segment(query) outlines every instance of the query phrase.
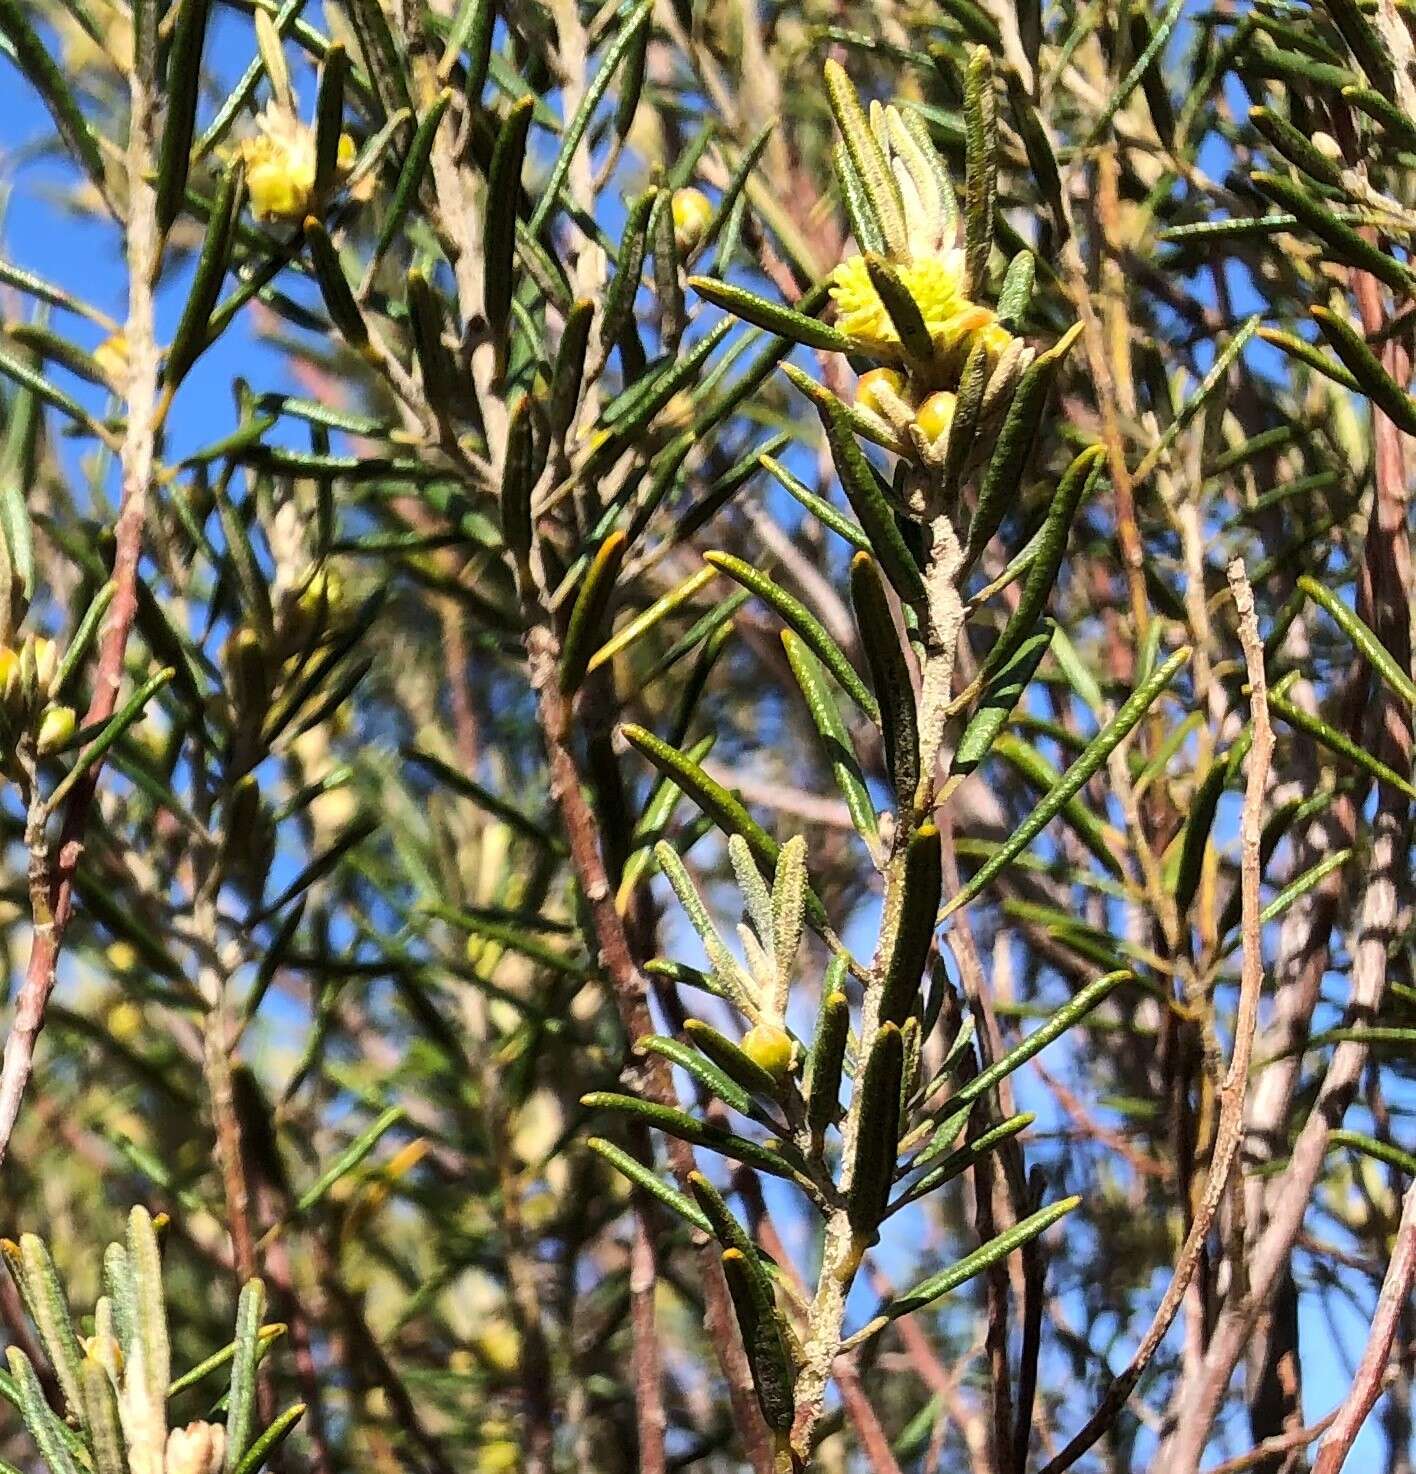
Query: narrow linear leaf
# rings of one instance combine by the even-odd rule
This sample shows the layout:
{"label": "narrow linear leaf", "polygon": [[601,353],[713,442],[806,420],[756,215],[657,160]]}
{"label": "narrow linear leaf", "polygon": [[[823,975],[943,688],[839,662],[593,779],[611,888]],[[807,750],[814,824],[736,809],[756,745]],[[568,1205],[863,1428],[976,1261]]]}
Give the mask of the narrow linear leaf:
{"label": "narrow linear leaf", "polygon": [[860,526],[836,509],[830,502],[812,492],[772,455],[762,454],[759,458],[760,465],[791,495],[820,521],[857,550],[868,551],[868,540]]}
{"label": "narrow linear leaf", "polygon": [[484,311],[489,327],[505,353],[505,337],[510,317],[513,290],[517,213],[521,190],[521,178],[534,102],[528,95],[513,105],[503,122],[497,138],[488,175],[484,225]]}
{"label": "narrow linear leaf", "polygon": [[828,351],[847,352],[851,350],[851,340],[837,329],[783,304],[776,303],[746,289],[710,277],[692,276],[686,284],[706,300],[744,320],[767,331],[805,346]]}
{"label": "narrow linear leaf", "polygon": [[38,92],[54,120],[58,132],[69,151],[102,192],[105,185],[104,161],[98,142],[63,74],[32,27],[19,0],[0,0],[0,32],[10,44],[21,72]]}
{"label": "narrow linear leaf", "polygon": [[972,49],[965,70],[964,97],[966,177],[964,203],[967,296],[976,301],[982,297],[987,281],[989,259],[992,251],[997,193],[997,160],[998,138],[992,57],[986,45]]}
{"label": "narrow linear leaf", "polygon": [[1031,563],[1017,604],[1005,627],[983,661],[979,679],[986,682],[1006,665],[1032,633],[1058,577],[1074,517],[1083,500],[1089,496],[1104,470],[1106,451],[1102,446],[1092,446],[1076,457],[1063,475],[1039,533],[1036,553]]}
{"label": "narrow linear leaf", "polygon": [[[912,605],[922,605],[926,595],[922,574],[900,531],[874,471],[855,438],[846,409],[832,396],[812,396],[821,416],[834,462],[844,491],[870,543],[872,553],[903,600]],[[784,369],[800,389],[806,376],[789,363]]]}
{"label": "narrow linear leaf", "polygon": [[1411,293],[1416,277],[1409,268],[1367,241],[1356,229],[1338,220],[1327,206],[1290,178],[1264,171],[1255,171],[1249,177],[1253,185],[1283,209],[1292,213],[1323,242],[1331,256],[1341,262],[1369,272],[1403,297]]}
{"label": "narrow linear leaf", "polygon": [[890,609],[887,592],[877,564],[867,553],[860,553],[851,561],[850,584],[852,603],[873,686],[878,697],[886,763],[901,812],[907,812],[913,804],[920,777],[920,749],[916,700],[905,652]]}
{"label": "narrow linear leaf", "polygon": [[252,1278],[244,1284],[238,1299],[235,1333],[235,1348],[229,1386],[226,1429],[225,1468],[234,1472],[249,1446],[253,1420],[260,1344],[259,1334],[265,1306],[265,1291],[261,1280]]}
{"label": "narrow linear leaf", "polygon": [[592,654],[603,633],[604,623],[628,546],[626,531],[616,529],[602,542],[583,578],[575,600],[562,644],[559,681],[562,693],[571,694],[583,683]]}
{"label": "narrow linear leaf", "polygon": [[1072,1196],[1038,1211],[939,1274],[930,1277],[894,1300],[886,1310],[852,1339],[857,1344],[890,1322],[927,1306],[1024,1246],[1077,1207],[1082,1201],[1079,1196]]}
{"label": "narrow linear leaf", "polygon": [[658,1035],[649,1035],[637,1041],[636,1048],[639,1052],[656,1055],[683,1069],[707,1091],[731,1109],[743,1115],[752,1115],[753,1102],[750,1094],[724,1071],[698,1051],[678,1040]]}
{"label": "narrow linear leaf", "polygon": [[855,827],[871,847],[878,845],[879,835],[877,815],[836,700],[825,680],[820,664],[806,644],[792,629],[786,629],[780,634],[788,661],[823,746],[824,752]]}
{"label": "narrow linear leaf", "polygon": [[938,829],[932,821],[920,825],[910,839],[906,855],[897,929],[886,972],[880,1000],[880,1017],[885,1020],[903,1025],[917,999],[933,941],[943,882],[942,859]]}
{"label": "narrow linear leaf", "polygon": [[723,1251],[721,1262],[739,1324],[760,1408],[768,1426],[783,1436],[791,1427],[795,1410],[792,1371],[784,1337],[770,1290],[764,1290],[761,1281],[752,1268],[752,1257],[735,1248]]}
{"label": "narrow linear leaf", "polygon": [[850,1226],[856,1237],[867,1238],[874,1234],[884,1216],[895,1171],[900,1122],[903,1069],[903,1038],[898,1025],[888,1022],[882,1025],[872,1043],[859,1084],[859,1120],[854,1171],[846,1203]]}
{"label": "narrow linear leaf", "polygon": [[746,842],[755,860],[766,872],[775,873],[780,846],[750,815],[741,801],[681,752],[643,728],[634,724],[624,724],[620,730],[631,746],[674,782],[686,794],[728,835],[740,834]]}
{"label": "narrow linear leaf", "polygon": [[819,1144],[826,1130],[835,1120],[840,1108],[840,1090],[850,1023],[849,1003],[845,993],[838,987],[827,986],[806,1073],[807,1119],[814,1140]]}
{"label": "narrow linear leaf", "polygon": [[280,1447],[306,1411],[306,1404],[298,1402],[283,1410],[274,1420],[250,1445],[240,1461],[233,1470],[231,1474],[256,1474]]}
{"label": "narrow linear leaf", "polygon": [[1064,774],[1061,780],[992,856],[942,909],[941,920],[977,895],[1028,846],[1073,795],[1079,792],[1132,730],[1191,657],[1190,647],[1182,647],[1140,685]]}
{"label": "narrow linear leaf", "polygon": [[705,561],[756,594],[778,612],[789,627],[814,653],[846,692],[873,721],[879,721],[880,709],[869,689],[834,639],[806,605],[775,583],[771,578],[743,560],[721,551],[711,551],[704,554]]}
{"label": "narrow linear leaf", "polygon": [[87,746],[83,748],[72,766],[47,798],[47,805],[52,810],[57,809],[75,785],[99,763],[124,733],[140,719],[149,700],[173,679],[175,672],[171,666],[155,674],[136,691]]}
{"label": "narrow linear leaf", "polygon": [[704,1233],[711,1233],[712,1229],[708,1219],[690,1198],[670,1187],[660,1179],[656,1173],[618,1146],[600,1137],[590,1137],[585,1144],[630,1181],[670,1208],[694,1228]]}
{"label": "narrow linear leaf", "polygon": [[404,1120],[406,1114],[402,1107],[395,1106],[387,1109],[345,1147],[327,1169],[296,1201],[295,1210],[300,1214],[308,1212],[321,1201],[340,1180],[360,1165],[387,1132]]}
{"label": "narrow linear leaf", "polygon": [[[1116,852],[1120,843],[1117,833],[1075,796],[1060,809],[1061,817],[1104,868],[1119,879],[1125,874]],[[1062,776],[1032,744],[1013,734],[1003,734],[994,742],[994,752],[1003,759],[1021,776],[1044,794],[1051,792]]]}
{"label": "narrow linear leaf", "polygon": [[1331,752],[1364,771],[1371,777],[1390,786],[1410,798],[1416,798],[1416,785],[1356,743],[1344,733],[1298,707],[1279,694],[1271,694],[1270,705],[1275,714],[1292,726],[1304,732]]}
{"label": "narrow linear leaf", "polygon": [[1028,1128],[1035,1121],[1035,1113],[1027,1112],[1010,1117],[981,1134],[961,1148],[945,1156],[943,1160],[922,1175],[896,1198],[888,1208],[891,1215],[960,1176],[1002,1145]]}
{"label": "narrow linear leaf", "polygon": [[703,1123],[686,1112],[634,1097],[608,1092],[591,1092],[581,1098],[582,1106],[591,1111],[604,1110],[631,1116],[674,1137],[756,1168],[771,1175],[791,1180],[797,1177],[796,1169],[768,1147],[715,1126]]}
{"label": "narrow linear leaf", "polygon": [[624,624],[591,656],[587,666],[587,673],[592,672],[621,653],[651,630],[663,619],[694,598],[714,581],[717,572],[710,568],[694,573]]}
{"label": "narrow linear leaf", "polygon": [[824,80],[827,97],[855,176],[859,179],[885,247],[892,256],[903,258],[907,252],[908,234],[899,188],[890,171],[883,152],[846,72],[833,58],[824,63]]}
{"label": "narrow linear leaf", "polygon": [[1184,0],[1171,0],[1152,33],[1149,41],[1103,109],[1088,136],[1086,146],[1094,145],[1110,126],[1113,119],[1161,55],[1183,12]]}
{"label": "narrow linear leaf", "polygon": [[83,1350],[73,1326],[62,1283],[46,1245],[36,1234],[24,1234],[19,1242],[29,1308],[70,1412],[86,1427],[83,1388]]}
{"label": "narrow linear leaf", "polygon": [[1358,379],[1340,363],[1335,361],[1319,348],[1294,334],[1278,329],[1262,327],[1257,330],[1257,336],[1289,357],[1308,366],[1343,388],[1356,392],[1360,389]]}
{"label": "narrow linear leaf", "polygon": [[1043,417],[1048,395],[1060,364],[1083,330],[1078,322],[1051,349],[1040,355],[1024,372],[1008,408],[981,483],[976,506],[969,530],[965,553],[966,565],[974,562],[995,535],[1010,509],[1016,507],[1022,480]]}
{"label": "narrow linear leaf", "polygon": [[1303,574],[1297,581],[1300,589],[1323,608],[1351,640],[1367,662],[1399,697],[1409,705],[1416,705],[1416,683],[1408,672],[1403,671],[1375,633],[1327,587],[1311,575]]}
{"label": "narrow linear leaf", "polygon": [[972,772],[992,750],[995,741],[1011,717],[1054,639],[1055,626],[1051,620],[1044,620],[1037,632],[1022,641],[1012,656],[998,668],[982,688],[974,712],[964,730],[955,749],[951,772],[961,774]]}
{"label": "narrow linear leaf", "polygon": [[1399,427],[1408,434],[1416,434],[1416,403],[1388,373],[1361,335],[1340,315],[1320,306],[1313,306],[1311,312],[1321,331],[1351,373],[1361,391]]}
{"label": "narrow linear leaf", "polygon": [[159,230],[165,234],[176,220],[185,199],[202,71],[202,55],[212,0],[180,0],[167,65],[168,85],[156,191],[156,217]]}
{"label": "narrow linear leaf", "polygon": [[649,24],[654,0],[642,0],[630,13],[607,51],[596,74],[565,131],[561,145],[528,225],[529,232],[533,237],[538,236],[558,205],[559,197],[577,151],[597,108],[621,63],[637,43],[640,29]]}

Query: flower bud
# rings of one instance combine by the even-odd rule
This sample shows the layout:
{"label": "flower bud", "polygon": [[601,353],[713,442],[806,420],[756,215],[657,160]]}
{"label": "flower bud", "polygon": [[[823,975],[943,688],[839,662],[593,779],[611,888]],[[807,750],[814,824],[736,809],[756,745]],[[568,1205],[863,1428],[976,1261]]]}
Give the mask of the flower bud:
{"label": "flower bud", "polygon": [[26,643],[33,646],[34,674],[34,697],[41,702],[47,702],[52,695],[61,654],[55,641],[41,636],[32,636]]}
{"label": "flower bud", "polygon": [[757,1065],[778,1081],[784,1080],[790,1072],[794,1051],[793,1041],[784,1029],[775,1024],[759,1023],[748,1030],[741,1042],[742,1051]]}
{"label": "flower bud", "polygon": [[20,662],[19,652],[9,645],[0,646],[0,704],[8,710],[18,701],[19,690]]}
{"label": "flower bud", "polygon": [[108,1010],[105,1019],[106,1026],[110,1034],[121,1042],[130,1041],[138,1036],[143,1026],[143,1016],[141,1008],[130,1000],[125,999]]}
{"label": "flower bud", "polygon": [[895,369],[882,367],[869,370],[860,376],[856,384],[855,401],[860,407],[888,419],[892,418],[891,411],[904,400],[905,381],[903,375]]}
{"label": "flower bud", "polygon": [[674,225],[675,242],[681,257],[689,256],[701,241],[713,214],[713,205],[700,190],[690,187],[675,191],[671,200],[671,212]]}
{"label": "flower bud", "polygon": [[120,331],[104,339],[93,351],[94,359],[112,384],[121,385],[126,382],[129,371],[130,359],[129,346],[125,335]]}
{"label": "flower bud", "polygon": [[41,719],[36,741],[36,749],[41,756],[62,750],[70,743],[77,726],[76,716],[73,708],[65,705],[54,705],[45,710]]}
{"label": "flower bud", "polygon": [[54,641],[41,636],[28,635],[18,650],[8,646],[0,646],[0,707],[13,732],[28,728],[38,710],[47,705],[52,695],[59,662],[59,651]]}
{"label": "flower bud", "polygon": [[344,583],[337,570],[326,564],[321,564],[308,574],[295,597],[285,600],[282,634],[283,649],[291,654],[305,651],[321,643],[344,604]]}
{"label": "flower bud", "polygon": [[947,436],[955,415],[956,396],[948,391],[938,391],[927,398],[916,411],[915,422],[923,436],[930,445],[937,445],[942,437]]}
{"label": "flower bud", "polygon": [[265,715],[270,695],[270,677],[265,650],[259,633],[246,626],[239,626],[229,638],[225,647],[225,660],[230,680],[233,699],[237,712],[250,721],[258,722]]}
{"label": "flower bud", "polygon": [[85,1355],[94,1359],[109,1373],[110,1378],[116,1383],[120,1380],[124,1363],[124,1359],[120,1343],[112,1333],[97,1333],[93,1336],[80,1338]]}
{"label": "flower bud", "polygon": [[164,1474],[213,1474],[221,1466],[225,1448],[225,1426],[195,1420],[183,1428],[172,1428],[167,1441]]}
{"label": "flower bud", "polygon": [[516,1329],[504,1320],[494,1318],[473,1339],[471,1348],[482,1365],[492,1372],[507,1375],[516,1369],[520,1362],[521,1354],[521,1341]]}

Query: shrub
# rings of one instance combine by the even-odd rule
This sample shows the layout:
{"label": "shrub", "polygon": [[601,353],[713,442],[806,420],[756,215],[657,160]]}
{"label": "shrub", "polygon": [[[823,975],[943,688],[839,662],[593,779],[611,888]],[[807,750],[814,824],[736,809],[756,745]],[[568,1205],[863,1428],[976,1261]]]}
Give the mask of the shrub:
{"label": "shrub", "polygon": [[[9,1181],[11,1455],[61,1474],[251,1474],[258,1469],[855,1469],[1280,1468],[1408,1458],[1416,1205],[1410,1138],[1411,581],[1407,518],[1414,83],[1409,15],[1386,0],[1200,11],[1017,6],[528,5],[0,0],[13,117],[0,370],[0,742],[13,892],[1,917],[16,979],[0,1078],[0,1159]],[[167,1410],[229,1360],[230,1392],[181,1429]],[[130,1214],[94,1291],[92,1247]]]}

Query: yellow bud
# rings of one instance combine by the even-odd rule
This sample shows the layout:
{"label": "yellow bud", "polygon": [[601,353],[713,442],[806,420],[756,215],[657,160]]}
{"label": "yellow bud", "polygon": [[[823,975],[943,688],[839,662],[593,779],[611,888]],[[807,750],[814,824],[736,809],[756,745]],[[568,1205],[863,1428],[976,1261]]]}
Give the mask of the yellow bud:
{"label": "yellow bud", "polygon": [[130,363],[129,347],[126,337],[122,332],[117,332],[104,339],[94,350],[93,355],[94,359],[107,377],[116,384],[121,384],[126,380]]}
{"label": "yellow bud", "polygon": [[688,256],[700,242],[713,215],[714,207],[705,195],[698,189],[690,187],[675,191],[671,200],[671,210],[674,227],[675,241],[681,256]]}
{"label": "yellow bud", "polygon": [[522,1452],[519,1444],[509,1439],[498,1439],[482,1444],[477,1459],[476,1474],[513,1474],[522,1466]]}
{"label": "yellow bud", "polygon": [[916,411],[915,423],[927,441],[932,445],[937,444],[948,432],[952,424],[956,407],[956,396],[948,391],[938,391],[927,398]]}
{"label": "yellow bud", "polygon": [[35,677],[34,695],[41,701],[47,701],[52,694],[53,686],[58,669],[60,653],[56,642],[43,636],[32,636],[27,643],[32,645]]}
{"label": "yellow bud", "polygon": [[872,369],[861,375],[857,382],[855,394],[856,403],[862,408],[888,418],[889,410],[885,402],[888,397],[903,398],[905,386],[904,376],[895,369],[881,367]]}
{"label": "yellow bud", "polygon": [[337,147],[336,168],[339,175],[347,175],[352,169],[357,158],[358,150],[357,145],[352,136],[347,133],[341,133]]}
{"label": "yellow bud", "polygon": [[108,1011],[105,1022],[110,1034],[121,1042],[130,1040],[137,1036],[142,1026],[143,1018],[141,1008],[130,1000],[125,1000],[116,1004]]}
{"label": "yellow bud", "polygon": [[107,1370],[110,1376],[115,1382],[119,1380],[124,1363],[124,1359],[120,1344],[115,1336],[109,1333],[80,1338],[86,1357],[91,1357]]}
{"label": "yellow bud", "polygon": [[43,714],[36,740],[37,750],[42,756],[61,750],[68,745],[74,734],[77,725],[75,711],[67,705],[50,706]]}
{"label": "yellow bud", "polygon": [[282,632],[284,650],[298,653],[321,643],[344,604],[344,583],[338,571],[327,564],[322,564],[308,574],[295,597],[285,603]]}
{"label": "yellow bud", "polygon": [[742,1051],[757,1065],[778,1081],[784,1080],[790,1071],[794,1050],[793,1042],[785,1030],[774,1024],[759,1023],[748,1030],[741,1042]]}
{"label": "yellow bud", "polygon": [[136,948],[127,940],[119,939],[110,943],[105,950],[105,957],[111,969],[116,973],[122,974],[132,970],[138,964],[139,958]]}
{"label": "yellow bud", "polygon": [[516,1330],[505,1321],[496,1320],[487,1325],[472,1341],[472,1349],[480,1362],[490,1371],[505,1375],[515,1370],[519,1364],[521,1354],[520,1337]]}
{"label": "yellow bud", "polygon": [[8,705],[18,686],[20,667],[20,655],[13,647],[0,645],[0,701]]}

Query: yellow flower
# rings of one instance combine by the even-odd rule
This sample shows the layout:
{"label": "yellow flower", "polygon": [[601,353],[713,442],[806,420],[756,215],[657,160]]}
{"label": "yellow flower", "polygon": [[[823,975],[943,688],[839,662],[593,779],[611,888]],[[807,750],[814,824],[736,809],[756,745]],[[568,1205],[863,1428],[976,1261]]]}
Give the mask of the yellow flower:
{"label": "yellow flower", "polygon": [[[935,349],[946,359],[964,353],[980,333],[993,357],[1002,352],[1011,338],[990,309],[969,301],[964,292],[964,253],[956,247],[897,266],[899,278],[918,306]],[[837,310],[837,325],[862,351],[880,358],[899,360],[904,356],[898,333],[868,274],[864,256],[852,255],[840,263],[832,274],[831,294]]]}
{"label": "yellow flower", "polygon": [[[243,140],[239,150],[246,167],[246,179],[252,212],[257,219],[302,220],[319,203],[313,200],[316,166],[316,143],[314,130],[272,101],[257,121],[259,135]],[[356,149],[348,135],[340,135],[336,172],[342,176],[352,167]]]}

